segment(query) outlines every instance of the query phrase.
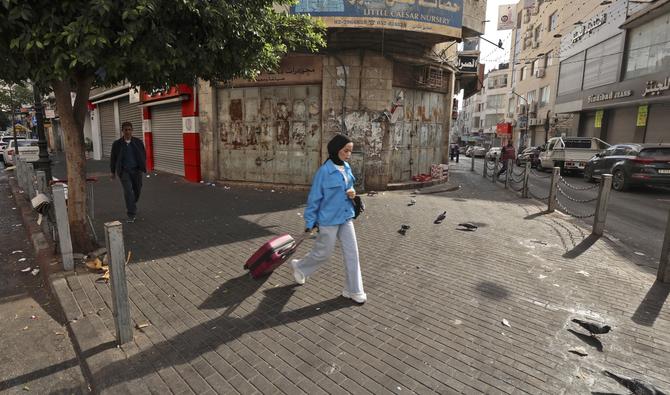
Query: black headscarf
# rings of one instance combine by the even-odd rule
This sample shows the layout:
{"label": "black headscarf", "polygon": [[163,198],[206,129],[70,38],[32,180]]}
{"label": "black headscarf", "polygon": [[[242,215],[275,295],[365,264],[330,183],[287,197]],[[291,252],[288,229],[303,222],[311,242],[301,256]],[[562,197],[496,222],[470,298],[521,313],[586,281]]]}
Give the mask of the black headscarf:
{"label": "black headscarf", "polygon": [[341,134],[337,134],[330,140],[327,146],[328,151],[330,160],[337,165],[343,166],[344,162],[339,158],[338,154],[341,149],[345,147],[348,143],[353,142],[346,136]]}

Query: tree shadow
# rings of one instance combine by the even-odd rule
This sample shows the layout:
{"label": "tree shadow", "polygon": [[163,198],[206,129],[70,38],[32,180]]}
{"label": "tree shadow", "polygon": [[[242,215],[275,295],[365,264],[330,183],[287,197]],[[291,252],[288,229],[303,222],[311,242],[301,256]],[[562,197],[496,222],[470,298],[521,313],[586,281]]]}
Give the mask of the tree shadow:
{"label": "tree shadow", "polygon": [[[280,326],[326,314],[347,307],[353,307],[353,302],[342,297],[338,297],[290,311],[281,311],[294,293],[297,283],[287,286],[268,289],[263,291],[264,297],[252,313],[242,318],[237,318],[224,315],[197,325],[167,340],[158,343],[124,360],[115,362],[105,366],[92,373],[95,390],[99,392],[124,382],[143,377],[155,371],[178,364],[187,363],[205,353],[216,349],[222,344],[226,344],[250,332]],[[202,303],[214,306],[220,303],[235,306],[236,299],[219,299],[218,295],[213,295],[210,302]],[[235,278],[238,283],[243,281]]]}
{"label": "tree shadow", "polygon": [[670,284],[666,284],[659,281],[655,281],[636,310],[631,320],[640,325],[649,326],[649,327],[653,326],[662,308],[670,293]]}
{"label": "tree shadow", "polygon": [[601,236],[592,233],[569,251],[562,255],[565,258],[571,259],[575,259],[585,252],[599,240]]}
{"label": "tree shadow", "polygon": [[484,281],[477,284],[476,290],[484,296],[496,300],[501,300],[509,297],[509,291],[504,287],[492,282]]}
{"label": "tree shadow", "polygon": [[596,349],[597,351],[602,352],[603,352],[603,347],[602,343],[598,338],[578,332],[574,330],[569,328],[568,331],[577,337],[585,343]]}

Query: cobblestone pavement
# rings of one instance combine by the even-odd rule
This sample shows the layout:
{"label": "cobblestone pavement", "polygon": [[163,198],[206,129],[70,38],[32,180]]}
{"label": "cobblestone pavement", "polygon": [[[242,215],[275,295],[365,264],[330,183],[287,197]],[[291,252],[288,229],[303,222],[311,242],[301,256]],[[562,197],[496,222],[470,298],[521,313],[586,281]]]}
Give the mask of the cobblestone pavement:
{"label": "cobblestone pavement", "polygon": [[[109,393],[311,393],[556,393],[625,392],[624,388],[602,374],[602,369],[641,378],[670,391],[670,307],[666,301],[670,287],[654,282],[654,270],[638,265],[634,254],[604,238],[594,239],[582,225],[558,213],[546,215],[535,201],[521,199],[458,167],[452,170],[450,184],[432,187],[433,192],[459,185],[461,189],[438,193],[385,192],[366,199],[367,210],[356,222],[367,303],[359,307],[339,296],[344,280],[339,250],[328,266],[297,287],[286,265],[267,278],[256,282],[241,267],[248,256],[275,233],[300,233],[304,226],[301,215],[306,193],[247,189],[224,185],[190,184],[164,173],[146,179],[137,223],[124,225],[126,248],[134,253],[127,271],[134,326],[149,325],[134,331],[134,342],[120,348],[113,347],[114,329],[109,285],[95,282],[97,275],[79,267],[58,292],[92,375],[94,390]],[[103,222],[124,217],[120,184],[103,178],[96,185],[96,225],[100,237]],[[569,320],[582,317],[611,324],[613,331],[594,340]],[[480,226],[474,233],[458,230],[456,224],[467,221]],[[581,357],[568,351],[580,345],[589,355]],[[432,223],[436,216],[446,210],[448,218],[441,224]],[[396,232],[402,223],[412,226],[404,237]],[[297,254],[305,254],[313,242],[307,241]]]}
{"label": "cobblestone pavement", "polygon": [[[89,392],[79,365],[79,361],[76,355],[63,322],[63,317],[57,302],[50,294],[46,284],[38,270],[34,277],[29,271],[39,267],[21,219],[20,210],[14,202],[4,171],[0,170],[0,231],[1,236],[0,252],[0,393],[58,393],[66,390],[69,394]],[[21,271],[30,268],[28,272]]]}

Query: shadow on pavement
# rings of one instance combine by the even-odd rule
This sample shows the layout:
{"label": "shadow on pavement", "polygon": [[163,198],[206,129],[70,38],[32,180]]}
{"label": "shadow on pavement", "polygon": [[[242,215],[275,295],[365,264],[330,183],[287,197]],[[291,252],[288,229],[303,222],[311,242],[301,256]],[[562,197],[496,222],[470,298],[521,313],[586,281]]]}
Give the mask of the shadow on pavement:
{"label": "shadow on pavement", "polygon": [[[355,307],[351,301],[341,297],[331,299],[290,311],[281,311],[295,291],[297,284],[292,284],[287,286],[274,288],[263,291],[264,296],[257,308],[250,314],[242,318],[222,316],[202,323],[136,354],[125,360],[113,363],[93,373],[93,381],[96,385],[96,391],[101,392],[107,388],[136,378],[140,378],[164,367],[168,367],[190,361],[209,351],[216,350],[219,345],[228,343],[247,333],[262,329],[284,326],[289,323],[300,321],[348,307]],[[239,278],[231,281],[243,282]],[[216,300],[216,294],[209,299]],[[230,304],[234,299],[225,302]]]}
{"label": "shadow on pavement", "polygon": [[578,332],[572,329],[567,329],[568,331],[577,337],[585,343],[596,349],[597,351],[602,352],[603,352],[603,347],[602,343],[598,338]]}
{"label": "shadow on pavement", "polygon": [[649,326],[653,326],[670,293],[670,284],[664,284],[656,280],[636,310],[632,318],[632,321],[640,325]]}
{"label": "shadow on pavement", "polygon": [[526,220],[532,220],[542,216],[551,214],[551,213],[545,210],[546,211],[542,211],[532,214],[529,215],[523,218]]}
{"label": "shadow on pavement", "polygon": [[227,308],[222,316],[228,316],[245,300],[256,292],[265,282],[270,276],[266,276],[258,279],[254,279],[247,273],[238,277],[230,279],[223,284],[202,303],[199,307],[201,309],[212,309]]}
{"label": "shadow on pavement", "polygon": [[509,291],[504,287],[492,282],[484,281],[478,284],[476,288],[479,293],[488,298],[497,300],[501,300],[509,297]]}
{"label": "shadow on pavement", "polygon": [[578,257],[585,252],[597,242],[601,237],[592,233],[569,251],[563,254],[563,258],[574,259]]}

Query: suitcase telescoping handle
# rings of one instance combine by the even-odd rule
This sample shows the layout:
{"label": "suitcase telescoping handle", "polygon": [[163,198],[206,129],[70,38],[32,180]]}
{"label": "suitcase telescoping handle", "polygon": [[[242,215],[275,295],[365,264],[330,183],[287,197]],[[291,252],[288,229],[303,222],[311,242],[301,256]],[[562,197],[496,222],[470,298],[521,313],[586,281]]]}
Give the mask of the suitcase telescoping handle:
{"label": "suitcase telescoping handle", "polygon": [[302,243],[305,240],[311,237],[317,233],[318,233],[318,228],[314,228],[308,232],[305,232],[301,235],[295,238],[295,244],[290,248],[289,248],[285,251],[283,251],[281,255],[282,255],[283,259],[285,259],[291,256],[297,249]]}

